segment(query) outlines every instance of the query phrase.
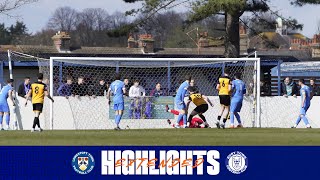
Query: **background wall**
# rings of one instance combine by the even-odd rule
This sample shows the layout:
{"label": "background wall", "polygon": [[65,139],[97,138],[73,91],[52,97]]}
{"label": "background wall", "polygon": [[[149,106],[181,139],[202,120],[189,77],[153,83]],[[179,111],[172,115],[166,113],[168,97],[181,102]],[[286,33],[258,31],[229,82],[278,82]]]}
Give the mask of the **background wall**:
{"label": "background wall", "polygon": [[[80,99],[72,97],[68,99],[64,97],[54,97],[55,101],[54,106],[54,116],[53,127],[58,130],[67,129],[113,129],[115,126],[113,120],[109,120],[108,107],[106,97],[98,97],[94,99],[87,97],[81,97]],[[287,98],[283,97],[261,97],[261,123],[262,127],[290,128],[294,124],[299,114],[300,101],[300,97],[295,98],[291,97]],[[132,129],[151,128],[170,128],[167,122],[167,119],[138,119],[134,120],[121,120],[121,127],[124,128],[128,127]],[[33,119],[32,105],[30,101],[26,107],[24,105],[25,99],[18,97],[17,100],[17,118],[19,121],[22,128],[28,130],[32,127]],[[253,108],[253,101],[249,98],[245,98],[243,108],[241,114],[243,123],[245,127],[252,127],[254,121]],[[314,97],[310,108],[307,115],[313,128],[320,128],[320,120],[319,116],[320,102],[320,97]],[[210,97],[215,106],[210,108],[205,115],[209,124],[213,127],[215,127],[214,123],[220,109],[218,97]],[[46,129],[50,129],[49,112],[49,101],[47,98],[46,101],[44,111],[40,118],[41,125]],[[298,128],[305,127],[302,120]],[[12,116],[11,125],[12,127],[15,116]],[[13,107],[11,106],[11,113],[13,113]]]}

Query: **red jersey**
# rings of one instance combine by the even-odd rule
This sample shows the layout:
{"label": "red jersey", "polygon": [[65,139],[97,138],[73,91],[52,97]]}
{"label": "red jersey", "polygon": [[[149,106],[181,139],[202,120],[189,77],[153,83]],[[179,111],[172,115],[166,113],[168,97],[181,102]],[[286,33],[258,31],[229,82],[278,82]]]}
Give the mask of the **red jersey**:
{"label": "red jersey", "polygon": [[[201,119],[196,117],[193,117],[191,123],[190,122],[189,128],[200,128],[200,125],[204,123],[205,122]],[[183,120],[182,118],[179,122],[179,126],[183,126],[184,124],[183,125]]]}
{"label": "red jersey", "polygon": [[189,128],[199,128],[202,123],[203,125],[204,121],[202,119],[195,117],[193,118],[192,119],[192,120],[190,124]]}

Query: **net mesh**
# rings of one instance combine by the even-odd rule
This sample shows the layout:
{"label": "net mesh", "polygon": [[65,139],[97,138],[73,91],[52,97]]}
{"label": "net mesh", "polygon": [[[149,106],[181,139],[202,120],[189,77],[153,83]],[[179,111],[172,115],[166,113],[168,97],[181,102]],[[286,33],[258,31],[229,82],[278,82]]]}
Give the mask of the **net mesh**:
{"label": "net mesh", "polygon": [[[115,127],[114,120],[113,107],[108,105],[106,97],[106,92],[110,84],[113,80],[115,72],[119,72],[123,78],[127,78],[129,82],[126,86],[127,93],[134,81],[138,80],[140,85],[145,92],[145,97],[136,98],[130,97],[125,97],[126,101],[124,118],[121,122],[121,127],[134,128],[170,128],[166,120],[175,118],[172,114],[165,112],[165,105],[167,104],[174,109],[174,96],[178,87],[183,82],[185,75],[191,75],[194,80],[194,84],[202,94],[208,96],[214,105],[204,114],[209,124],[213,126],[220,110],[218,93],[215,88],[219,78],[222,74],[225,68],[229,68],[231,78],[236,73],[241,73],[243,81],[247,84],[247,93],[241,113],[244,126],[251,127],[255,117],[254,113],[255,101],[254,89],[255,79],[255,73],[254,61],[203,61],[197,59],[185,61],[176,61],[173,59],[169,61],[159,60],[122,60],[120,61],[115,58],[114,60],[94,59],[80,59],[76,58],[70,59],[54,59],[53,66],[53,88],[53,94],[55,101],[53,108],[53,129],[110,129]],[[49,60],[43,59],[37,59],[38,63],[39,71],[44,74],[44,82],[49,85],[50,73],[50,64]],[[47,100],[44,107],[45,128],[50,128],[49,115],[50,117],[50,110],[49,101]],[[14,54],[12,59],[15,61],[24,59]],[[159,83],[161,87],[160,91],[156,91],[156,86]],[[71,80],[67,85],[67,79]],[[159,94],[162,97],[155,97]],[[190,106],[190,111],[194,106]]]}

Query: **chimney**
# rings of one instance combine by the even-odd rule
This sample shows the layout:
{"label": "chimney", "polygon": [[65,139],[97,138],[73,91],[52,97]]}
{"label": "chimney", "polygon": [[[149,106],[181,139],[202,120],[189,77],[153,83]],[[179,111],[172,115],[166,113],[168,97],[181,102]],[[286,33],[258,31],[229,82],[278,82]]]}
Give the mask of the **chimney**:
{"label": "chimney", "polygon": [[243,51],[247,51],[249,46],[249,36],[248,36],[246,27],[242,24],[240,24],[239,27],[240,43],[240,50]]}
{"label": "chimney", "polygon": [[137,47],[137,43],[132,34],[130,32],[128,39],[128,48],[136,48]]}
{"label": "chimney", "polygon": [[243,35],[247,35],[246,27],[244,25],[240,24],[239,31],[240,36]]}
{"label": "chimney", "polygon": [[276,33],[280,34],[282,37],[283,31],[283,22],[282,18],[278,17],[276,20],[277,24],[276,25]]}
{"label": "chimney", "polygon": [[206,32],[198,34],[200,35],[200,37],[198,41],[198,46],[201,48],[209,47],[209,41],[207,37],[208,37],[208,33]]}
{"label": "chimney", "polygon": [[151,34],[142,34],[139,36],[138,47],[142,49],[144,53],[154,53],[154,40]]}
{"label": "chimney", "polygon": [[320,34],[318,35],[319,34],[315,34],[313,37],[312,42],[311,43],[313,47],[318,47],[319,49],[320,45]]}
{"label": "chimney", "polygon": [[57,31],[59,32],[55,34],[52,38],[53,41],[55,46],[59,53],[60,52],[69,52],[70,50],[70,42],[71,38],[69,34],[67,32],[59,31]]}

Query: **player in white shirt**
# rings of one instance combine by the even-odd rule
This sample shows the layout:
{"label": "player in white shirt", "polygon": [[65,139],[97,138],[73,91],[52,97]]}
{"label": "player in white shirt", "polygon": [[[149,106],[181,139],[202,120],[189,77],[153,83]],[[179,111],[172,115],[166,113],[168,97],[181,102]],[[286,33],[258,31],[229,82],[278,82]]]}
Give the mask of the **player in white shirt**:
{"label": "player in white shirt", "polygon": [[145,96],[145,89],[140,85],[139,84],[139,80],[135,80],[134,83],[134,85],[130,87],[129,93],[129,97],[138,97]]}
{"label": "player in white shirt", "polygon": [[141,86],[139,84],[139,80],[135,80],[133,86],[130,87],[129,92],[129,97],[132,98],[131,104],[129,110],[129,117],[135,119],[140,119],[141,117],[142,103],[142,99],[139,97],[144,97],[145,95],[145,89]]}

